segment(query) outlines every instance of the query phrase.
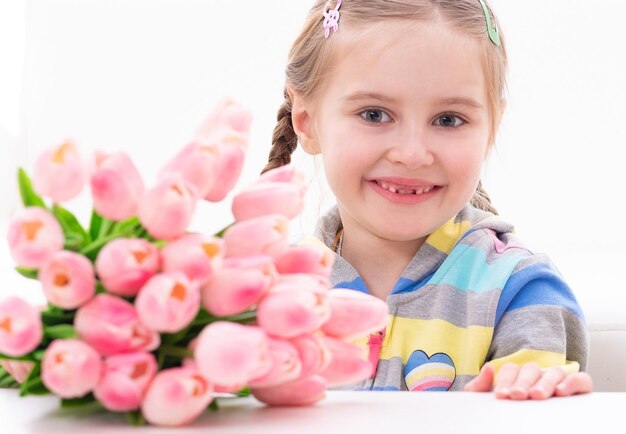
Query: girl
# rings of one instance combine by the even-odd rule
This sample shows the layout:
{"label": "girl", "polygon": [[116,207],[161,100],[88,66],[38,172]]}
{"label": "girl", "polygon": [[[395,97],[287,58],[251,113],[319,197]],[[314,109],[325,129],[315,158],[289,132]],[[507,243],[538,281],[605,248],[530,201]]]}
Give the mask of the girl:
{"label": "girl", "polygon": [[267,170],[287,164],[298,142],[309,155],[321,154],[328,182],[336,197],[338,205],[319,220],[316,236],[337,253],[332,278],[333,285],[370,293],[388,301],[390,321],[385,331],[371,336],[366,344],[374,367],[373,378],[353,388],[379,390],[452,390],[489,391],[494,384],[497,398],[536,399],[590,392],[592,379],[584,372],[588,350],[583,314],[569,288],[547,257],[527,250],[512,233],[513,227],[499,218],[480,182],[481,168],[492,147],[505,106],[504,94],[507,59],[503,37],[491,12],[483,0],[336,0],[315,2],[304,29],[292,47],[286,71],[285,101],[280,108]]}

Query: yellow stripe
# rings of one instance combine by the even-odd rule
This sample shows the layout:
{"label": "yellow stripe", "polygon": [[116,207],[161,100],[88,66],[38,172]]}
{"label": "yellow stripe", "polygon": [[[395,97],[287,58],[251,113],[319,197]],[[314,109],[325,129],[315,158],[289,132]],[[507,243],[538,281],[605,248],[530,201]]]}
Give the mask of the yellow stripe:
{"label": "yellow stripe", "polygon": [[417,381],[422,379],[426,377],[437,376],[442,376],[454,379],[455,375],[454,369],[451,365],[448,369],[433,369],[419,372],[415,374],[406,377],[406,384],[413,384]]}
{"label": "yellow stripe", "polygon": [[[397,317],[393,317],[390,321],[381,353],[381,359],[389,360],[393,357],[400,357],[404,365],[414,350],[423,350],[430,358],[436,353],[445,353],[452,359],[455,364],[457,375],[477,375],[483,363],[491,341],[493,331],[492,327],[472,326],[465,328],[458,327],[446,321],[438,319],[428,320],[420,320]],[[393,335],[393,342],[389,339]]]}
{"label": "yellow stripe", "polygon": [[522,349],[508,356],[488,361],[495,369],[497,373],[501,366],[507,363],[514,363],[518,365],[522,365],[526,363],[536,363],[544,370],[552,367],[559,366],[567,373],[579,372],[580,368],[579,362],[571,361],[567,361],[564,354],[560,353],[538,350]]}
{"label": "yellow stripe", "polygon": [[466,220],[456,223],[451,219],[429,236],[425,242],[442,252],[446,253],[450,253],[454,246],[458,241],[472,226],[471,222]]}

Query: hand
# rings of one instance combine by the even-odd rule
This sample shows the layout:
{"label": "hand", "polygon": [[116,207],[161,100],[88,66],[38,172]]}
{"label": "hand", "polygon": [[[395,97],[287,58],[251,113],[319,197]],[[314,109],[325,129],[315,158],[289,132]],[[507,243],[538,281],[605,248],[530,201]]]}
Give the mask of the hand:
{"label": "hand", "polygon": [[[542,400],[554,396],[561,397],[592,392],[593,386],[590,375],[582,372],[567,374],[559,367],[553,367],[544,371],[535,363],[528,363],[520,367],[512,363],[507,363],[500,368],[494,390],[496,398],[502,399],[525,400],[529,399]],[[464,391],[483,392],[491,391],[494,383],[495,369],[488,363],[483,366],[478,376],[465,385]]]}

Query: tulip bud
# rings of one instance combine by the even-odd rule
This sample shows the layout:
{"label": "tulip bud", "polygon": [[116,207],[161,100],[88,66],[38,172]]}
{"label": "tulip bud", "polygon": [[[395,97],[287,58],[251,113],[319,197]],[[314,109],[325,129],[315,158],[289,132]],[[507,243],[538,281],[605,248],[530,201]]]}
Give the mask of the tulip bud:
{"label": "tulip bud", "polygon": [[135,301],[137,312],[142,323],[154,330],[159,332],[174,333],[179,331],[191,323],[199,311],[200,307],[200,291],[197,284],[192,284],[182,272],[170,272],[156,275],[147,282],[139,293]]}
{"label": "tulip bud", "polygon": [[304,204],[304,196],[305,190],[297,185],[287,183],[273,182],[255,183],[242,191],[233,198],[232,207],[232,212],[237,222],[265,215],[278,214],[285,216],[288,220],[296,216],[302,211]]}
{"label": "tulip bud", "polygon": [[78,340],[54,340],[45,352],[42,360],[41,377],[44,384],[51,392],[64,398],[75,398],[84,396],[95,388],[99,380],[102,369],[102,362],[98,353],[86,343]]}
{"label": "tulip bud", "polygon": [[151,353],[143,352],[134,352],[110,356],[104,360],[102,377],[94,391],[94,395],[102,404],[106,408],[111,411],[118,412],[131,411],[139,409],[149,385],[157,373],[157,365],[155,357]]}
{"label": "tulip bud", "polygon": [[214,148],[216,154],[215,175],[215,181],[212,187],[208,191],[204,198],[211,202],[218,202],[224,199],[227,195],[234,187],[240,176],[243,167],[245,156],[245,144],[242,144],[237,141],[231,142],[224,140],[222,142],[215,145]]}
{"label": "tulip bud", "polygon": [[135,296],[146,282],[158,271],[160,259],[158,249],[151,243],[145,239],[119,238],[104,245],[96,259],[95,266],[98,276],[107,290],[112,293],[123,296]]}
{"label": "tulip bud", "polygon": [[221,321],[207,325],[199,335],[195,352],[195,358],[198,368],[204,377],[213,383],[225,386],[233,386],[245,384],[251,379],[260,377],[268,373],[272,367],[272,359],[270,354],[268,337],[259,327],[247,326]]}
{"label": "tulip bud", "polygon": [[0,302],[0,353],[12,357],[21,357],[35,350],[41,341],[43,336],[43,330],[40,315],[38,310],[24,301],[16,297],[11,297]]}
{"label": "tulip bud", "polygon": [[213,386],[197,370],[190,368],[171,368],[159,372],[150,385],[141,408],[143,416],[151,424],[162,426],[178,426],[190,423],[198,417],[207,407],[212,400]]}
{"label": "tulip bud", "polygon": [[387,325],[388,321],[388,308],[386,302],[373,296],[350,289],[345,289],[335,288],[327,293],[327,301],[330,307],[331,313],[330,318],[322,327],[322,331],[328,335],[339,339],[349,341],[359,337],[368,335],[373,332],[379,331]]}
{"label": "tulip bud", "polygon": [[171,240],[183,235],[189,225],[196,207],[196,193],[193,187],[186,183],[180,174],[173,174],[160,180],[157,186],[145,192],[140,202],[139,209],[139,215],[141,223],[153,237],[160,239]]}
{"label": "tulip bud", "polygon": [[95,157],[95,169],[90,179],[91,188],[94,204],[94,209],[102,216],[108,219],[116,221],[125,220],[137,214],[139,201],[144,190],[144,185],[140,174],[127,154],[122,152],[108,155],[99,152]]}
{"label": "tulip bud", "polygon": [[326,383],[324,379],[320,376],[315,375],[272,387],[256,389],[250,389],[256,399],[271,406],[304,406],[311,405],[319,401],[325,397]]}
{"label": "tulip bud", "polygon": [[18,265],[22,267],[33,268],[39,268],[51,258],[53,254],[63,248],[64,238],[62,228],[52,214],[40,207],[27,207],[17,212],[10,224],[7,238],[11,254]]}
{"label": "tulip bud", "polygon": [[107,356],[125,352],[141,350],[152,351],[158,347],[160,340],[159,335],[141,322],[133,305],[118,297],[107,294],[99,294],[88,303],[79,308],[74,319],[74,325],[80,337],[102,355]]}
{"label": "tulip bud", "polygon": [[295,347],[288,341],[276,338],[269,338],[269,348],[272,361],[272,367],[270,371],[264,375],[253,379],[249,381],[249,387],[254,388],[271,387],[298,379],[300,377],[302,369],[299,353]]}
{"label": "tulip bud", "polygon": [[35,165],[35,169],[33,182],[35,190],[41,195],[51,198],[56,203],[65,202],[77,196],[81,191],[86,181],[87,175],[87,170],[74,143],[71,141],[67,140],[61,144],[46,150],[37,158]]}
{"label": "tulip bud", "polygon": [[311,334],[312,335],[302,335],[290,340],[291,344],[297,349],[302,365],[302,369],[300,378],[304,378],[317,374],[326,368],[330,363],[332,359],[332,353],[328,350],[319,336]]}
{"label": "tulip bud", "polygon": [[317,331],[330,316],[330,309],[322,292],[293,287],[288,289],[278,291],[272,290],[259,304],[257,311],[257,322],[268,334],[288,338],[294,337],[304,334],[309,334]]}
{"label": "tulip bud", "polygon": [[240,269],[232,268],[219,270],[204,286],[202,290],[202,296],[203,304],[208,311],[214,315],[219,316],[225,316],[237,314],[242,312],[257,304],[267,292],[272,281],[272,276],[264,273],[260,270],[256,269]]}
{"label": "tulip bud", "polygon": [[259,217],[234,224],[225,233],[223,238],[225,242],[227,255],[229,257],[236,257],[262,255],[278,256],[287,249],[288,243],[287,237],[288,229],[288,221],[284,216],[278,215],[271,215]]}
{"label": "tulip bud", "polygon": [[322,341],[325,346],[332,354],[331,360],[327,367],[318,374],[325,378],[329,387],[333,387],[354,384],[370,378],[372,371],[372,365],[365,357],[364,350],[357,346],[328,337],[321,337]]}
{"label": "tulip bud", "polygon": [[225,252],[224,240],[197,233],[185,235],[167,245],[161,250],[163,266],[163,270],[167,272],[172,271],[181,271],[191,280],[196,282],[202,284],[209,280],[215,271],[221,268]]}
{"label": "tulip bud", "polygon": [[55,306],[65,309],[75,309],[92,299],[96,292],[96,285],[94,269],[92,264],[85,256],[69,251],[60,251],[55,253],[49,261],[41,268],[38,277],[42,284],[43,290],[49,303]]}
{"label": "tulip bud", "polygon": [[217,162],[217,153],[214,147],[197,141],[188,144],[159,172],[159,179],[165,179],[169,178],[173,175],[182,177],[187,184],[193,186],[197,197],[203,197],[210,191],[217,180],[215,170]]}
{"label": "tulip bud", "polygon": [[291,247],[276,259],[276,267],[278,272],[282,274],[291,274],[295,273],[314,274],[326,277],[330,276],[334,262],[334,256],[331,250],[325,246],[305,245]]}

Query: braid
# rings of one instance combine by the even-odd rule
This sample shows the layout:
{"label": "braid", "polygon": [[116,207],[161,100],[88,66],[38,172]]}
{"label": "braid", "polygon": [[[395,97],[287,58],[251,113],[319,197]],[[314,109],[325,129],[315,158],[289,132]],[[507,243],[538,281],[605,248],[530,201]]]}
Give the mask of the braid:
{"label": "braid", "polygon": [[498,215],[497,211],[492,204],[489,196],[482,186],[482,182],[480,180],[476,190],[476,191],[470,201],[470,204],[476,208]]}
{"label": "braid", "polygon": [[291,160],[291,155],[296,149],[298,140],[297,136],[293,128],[291,112],[292,108],[292,104],[286,89],[284,95],[285,99],[278,112],[277,117],[277,124],[274,129],[272,140],[272,147],[269,154],[268,162],[262,171],[262,174],[269,170],[289,164]]}

